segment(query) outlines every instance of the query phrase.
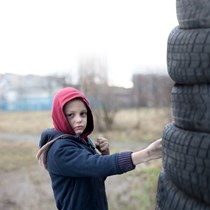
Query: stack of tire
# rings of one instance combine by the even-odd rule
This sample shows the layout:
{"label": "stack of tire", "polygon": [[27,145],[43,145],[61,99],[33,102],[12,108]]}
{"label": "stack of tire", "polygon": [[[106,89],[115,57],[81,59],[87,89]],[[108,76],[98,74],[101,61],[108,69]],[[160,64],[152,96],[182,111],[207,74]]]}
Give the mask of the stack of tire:
{"label": "stack of tire", "polygon": [[163,168],[160,174],[158,182],[156,210],[210,210],[210,0],[176,0],[176,12],[179,25],[174,28],[169,35],[167,46],[167,69],[170,77],[175,82],[171,92],[172,112],[173,121],[165,126],[162,137],[163,141]]}

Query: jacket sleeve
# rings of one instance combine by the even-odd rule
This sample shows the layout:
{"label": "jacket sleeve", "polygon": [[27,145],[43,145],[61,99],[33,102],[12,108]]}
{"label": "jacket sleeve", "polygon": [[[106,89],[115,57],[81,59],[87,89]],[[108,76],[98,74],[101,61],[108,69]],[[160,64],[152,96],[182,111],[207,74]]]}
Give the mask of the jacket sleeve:
{"label": "jacket sleeve", "polygon": [[113,175],[117,174],[121,174],[134,169],[135,167],[132,162],[131,156],[131,152],[127,152],[117,153],[111,155],[107,155],[103,156],[96,153],[94,153],[87,149],[83,147],[79,147],[77,144],[72,141],[56,141],[51,147],[48,152],[47,160],[48,168],[49,172],[59,175],[75,177],[104,177]]}

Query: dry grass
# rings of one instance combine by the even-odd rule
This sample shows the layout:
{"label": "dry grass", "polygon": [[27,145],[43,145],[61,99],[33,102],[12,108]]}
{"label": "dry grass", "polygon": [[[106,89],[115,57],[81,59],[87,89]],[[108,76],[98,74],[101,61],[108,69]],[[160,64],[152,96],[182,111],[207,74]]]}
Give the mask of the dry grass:
{"label": "dry grass", "polygon": [[14,142],[0,141],[0,166],[0,172],[9,172],[14,170],[19,169],[22,167],[26,167],[32,164],[36,164],[37,162],[35,158],[36,153],[37,151],[37,147],[34,143],[30,142]]}
{"label": "dry grass", "polygon": [[[111,130],[105,132],[102,134],[112,141],[129,142],[150,142],[161,137],[159,136],[162,136],[162,132],[164,127],[167,123],[171,121],[171,113],[170,108],[139,108],[141,109],[123,110],[119,111],[116,115],[115,118],[114,123]],[[93,137],[94,136],[98,135],[97,131],[93,133]]]}
{"label": "dry grass", "polygon": [[154,210],[156,202],[156,193],[158,178],[160,171],[162,167],[162,164],[160,160],[156,160],[148,163],[142,164],[138,166],[135,170],[125,174],[118,176],[109,177],[106,182],[108,199],[109,200],[110,210]]}
{"label": "dry grass", "polygon": [[52,126],[51,119],[51,115],[49,111],[35,111],[33,112],[0,112],[0,131],[3,132],[16,133],[20,133],[39,134],[45,128],[50,127]]}
{"label": "dry grass", "polygon": [[[118,112],[115,117],[113,127],[112,125],[112,130],[103,133],[107,135],[112,139],[121,140],[125,140],[129,135],[129,140],[134,140],[138,139],[145,140],[157,138],[161,135],[164,125],[170,121],[170,108],[141,108],[137,110],[123,110]],[[48,127],[52,127],[51,117],[51,113],[48,111],[37,111],[32,112],[0,112],[0,132],[20,133],[37,134],[41,134],[42,130]],[[93,135],[97,135],[98,133],[95,129]]]}

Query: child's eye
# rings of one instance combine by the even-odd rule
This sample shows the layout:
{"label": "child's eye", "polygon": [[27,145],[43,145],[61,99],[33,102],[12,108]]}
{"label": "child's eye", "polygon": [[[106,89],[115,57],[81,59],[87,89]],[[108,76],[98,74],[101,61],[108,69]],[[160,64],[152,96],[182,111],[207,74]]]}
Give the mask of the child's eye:
{"label": "child's eye", "polygon": [[83,111],[85,112],[81,112],[81,116],[83,117],[87,116],[87,112]]}
{"label": "child's eye", "polygon": [[73,114],[72,113],[64,115],[68,118],[72,118],[73,116]]}

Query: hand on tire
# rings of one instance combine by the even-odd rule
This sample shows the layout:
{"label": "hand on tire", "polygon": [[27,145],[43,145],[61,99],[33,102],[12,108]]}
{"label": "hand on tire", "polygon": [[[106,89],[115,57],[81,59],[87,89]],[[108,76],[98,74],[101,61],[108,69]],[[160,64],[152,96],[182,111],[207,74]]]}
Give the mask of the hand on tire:
{"label": "hand on tire", "polygon": [[149,145],[146,149],[146,151],[148,155],[148,159],[150,160],[157,159],[162,157],[162,139],[159,139],[155,141]]}

